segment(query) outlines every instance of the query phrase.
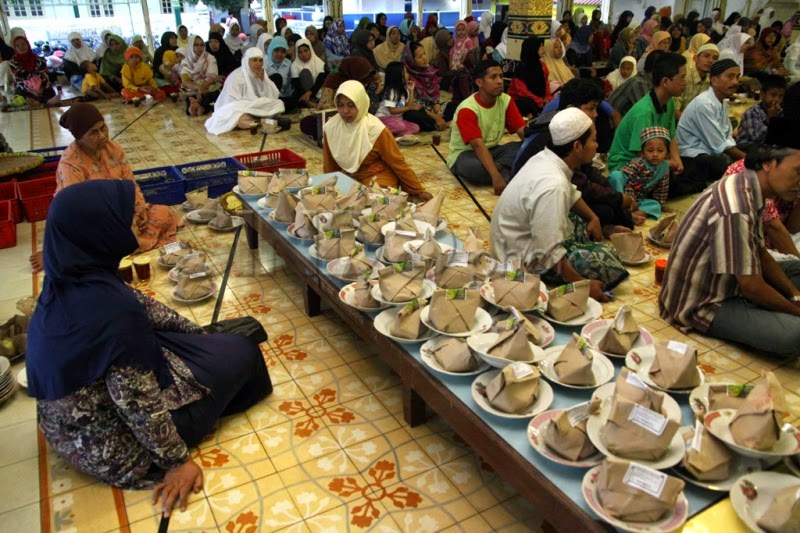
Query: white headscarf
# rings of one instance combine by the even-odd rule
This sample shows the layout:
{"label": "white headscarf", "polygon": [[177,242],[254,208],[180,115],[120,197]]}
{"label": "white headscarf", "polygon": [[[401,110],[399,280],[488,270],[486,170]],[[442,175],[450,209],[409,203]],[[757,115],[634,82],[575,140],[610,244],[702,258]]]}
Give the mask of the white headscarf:
{"label": "white headscarf", "polygon": [[[324,72],[325,66],[324,62],[314,53],[313,47],[308,39],[303,38],[297,41],[295,47],[295,61],[292,63],[290,71],[292,78],[298,78],[302,70],[307,69],[309,70],[315,83],[319,74]],[[302,46],[307,46],[311,53],[311,59],[307,62],[303,62],[300,60],[299,49]]]}
{"label": "white headscarf", "polygon": [[252,48],[247,50],[242,59],[241,68],[246,87],[246,93],[245,98],[251,100],[263,97],[278,98],[279,92],[275,86],[264,73],[264,79],[259,79],[251,69],[249,65],[249,59],[254,58],[264,58],[264,53],[256,48]]}
{"label": "white headscarf", "polygon": [[357,172],[365,158],[372,150],[377,139],[386,127],[379,119],[369,113],[369,98],[362,83],[353,79],[342,83],[336,93],[334,100],[335,103],[340,95],[344,95],[355,103],[358,113],[355,120],[351,123],[346,123],[339,114],[328,120],[324,127],[328,148],[338,165],[347,172],[352,173]]}
{"label": "white headscarf", "polygon": [[485,40],[490,37],[491,27],[494,21],[494,15],[490,11],[486,11],[481,14],[479,24],[479,34],[483,34]]}
{"label": "white headscarf", "polygon": [[210,76],[217,76],[218,70],[216,59],[207,52],[204,44],[203,52],[200,56],[196,56],[194,52],[194,43],[197,38],[204,40],[198,35],[191,35],[189,40],[190,46],[187,48],[185,57],[181,64],[181,74],[188,74],[194,82],[199,82],[204,81]]}
{"label": "white headscarf", "polygon": [[235,24],[241,32],[241,26],[237,20],[233,17],[233,22],[229,26],[224,37],[224,41],[234,55],[236,52],[245,48],[245,42],[240,38],[239,34],[233,35],[231,33],[231,29]]}
{"label": "white headscarf", "polygon": [[631,74],[628,78],[623,78],[619,68],[613,71],[606,76],[606,80],[612,86],[612,90],[617,88],[621,84],[635,76],[638,72],[636,59],[632,56],[626,56],[620,61],[619,66],[627,62],[633,64],[633,70]]}
{"label": "white headscarf", "polygon": [[508,30],[508,27],[503,31],[501,39],[501,43],[496,46],[495,50],[504,58],[507,56]]}
{"label": "white headscarf", "polygon": [[[738,31],[734,31],[738,26],[732,26],[725,38],[722,39],[718,45],[720,51],[720,55],[719,59],[723,59],[727,58],[735,60],[740,68],[740,72],[744,72],[744,54],[741,50],[742,46],[747,42],[754,39],[748,34],[740,32],[740,26]],[[732,30],[733,34],[730,33]]]}
{"label": "white headscarf", "polygon": [[[101,43],[100,43],[95,51],[96,53],[96,57],[102,58],[106,50],[107,50],[106,37],[112,35],[111,30],[103,30],[100,35],[100,39]],[[12,32],[13,35],[13,29]]]}
{"label": "white headscarf", "polygon": [[[96,58],[95,52],[84,43],[81,34],[77,32],[73,32],[68,35],[69,47],[64,56],[64,59],[72,62],[79,66],[83,61],[94,61]],[[72,44],[72,40],[80,38],[81,44],[81,48],[75,48]]]}
{"label": "white headscarf", "polygon": [[264,29],[261,25],[257,24],[252,24],[250,27],[250,37],[248,43],[248,47],[252,47],[256,46],[259,38],[258,31],[261,30],[265,33]]}
{"label": "white headscarf", "polygon": [[258,40],[255,47],[261,51],[266,54],[267,42],[272,40],[273,36],[265,32],[259,36]]}

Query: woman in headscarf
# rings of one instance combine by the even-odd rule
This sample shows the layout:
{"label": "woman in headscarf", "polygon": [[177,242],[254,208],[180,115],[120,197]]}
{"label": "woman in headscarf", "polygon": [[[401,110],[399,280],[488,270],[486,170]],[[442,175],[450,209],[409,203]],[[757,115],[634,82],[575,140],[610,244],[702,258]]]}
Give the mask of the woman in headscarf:
{"label": "woman in headscarf", "polygon": [[401,35],[401,40],[403,43],[407,43],[411,37],[411,28],[414,24],[413,18],[406,18],[400,23],[399,28]]}
{"label": "woman in headscarf", "polygon": [[350,46],[349,41],[346,35],[344,23],[342,19],[335,19],[333,27],[327,33],[325,37],[324,44],[327,51],[328,61],[337,64],[344,58],[350,55]]}
{"label": "woman in headscarf", "polygon": [[314,54],[311,43],[306,39],[301,39],[296,43],[297,57],[291,66],[291,82],[294,89],[294,95],[301,107],[317,108],[317,95],[323,84],[326,76],[326,64]]}
{"label": "woman in headscarf", "polygon": [[30,107],[37,108],[43,105],[54,105],[59,102],[60,98],[53,87],[49,79],[46,61],[33,53],[27,38],[21,34],[11,40],[15,53],[10,62],[10,71],[14,78],[15,90],[15,95],[22,96]]}
{"label": "woman in headscarf", "polygon": [[784,69],[780,54],[778,51],[778,44],[780,40],[780,35],[771,28],[765,28],[761,33],[758,41],[744,53],[744,69],[743,74],[749,76],[759,73],[775,73],[784,76],[788,75],[788,71]]}
{"label": "woman in headscarf", "polygon": [[634,33],[636,31],[629,27],[626,27],[619,33],[616,44],[612,48],[609,54],[609,58],[607,64],[607,69],[616,69],[620,64],[623,57],[632,55],[634,50]]}
{"label": "woman in headscarf", "polygon": [[388,28],[386,41],[376,46],[373,52],[378,67],[384,69],[392,62],[401,60],[404,48],[401,42],[401,35],[399,30],[395,25]]}
{"label": "woman in headscarf", "polygon": [[315,26],[311,25],[305,28],[305,37],[311,44],[314,54],[326,64],[327,60],[326,48],[322,41],[320,40],[319,33]]}
{"label": "woman in headscarf", "polygon": [[[107,49],[107,40],[113,33],[109,30],[103,30],[100,34],[100,43],[95,51],[97,58],[102,58],[104,54]],[[13,41],[13,36],[11,38]]]}
{"label": "woman in headscarf", "polygon": [[641,32],[635,41],[634,57],[640,58],[650,44],[650,43],[655,32],[659,26],[658,22],[651,20],[647,20],[642,26]]}
{"label": "woman in headscarf", "polygon": [[501,65],[508,52],[507,53],[508,37],[509,29],[510,28],[506,27],[503,32],[499,43],[494,49],[492,53],[492,58]]}
{"label": "woman in headscarf", "polygon": [[208,40],[206,44],[206,49],[207,53],[214,57],[217,65],[218,76],[224,79],[239,66],[230,50],[225,44],[222,34],[217,32],[210,32]]}
{"label": "woman in headscarf", "polygon": [[592,44],[594,31],[591,26],[587,24],[578,28],[574,37],[567,50],[567,62],[571,65],[577,67],[591,67],[593,59],[592,54]]}
{"label": "woman in headscarf", "polygon": [[163,60],[163,54],[169,50],[173,51],[177,50],[177,34],[168,30],[161,35],[161,46],[156,49],[153,58],[153,67],[156,77],[164,78],[160,73],[160,67]]}
{"label": "woman in headscarf", "polygon": [[262,25],[256,24],[251,24],[249,34],[248,44],[247,47],[250,48],[256,46],[258,42],[259,36],[266,31]]}
{"label": "woman in headscarf", "polygon": [[294,89],[292,85],[291,74],[292,61],[287,57],[288,44],[284,38],[280,37],[274,37],[267,48],[265,60],[266,75],[278,89],[280,93],[280,98],[286,109],[290,111],[296,109],[298,104],[297,100],[294,96]]}
{"label": "woman in headscarf", "polygon": [[84,61],[96,62],[96,55],[94,51],[85,44],[80,33],[74,31],[68,35],[69,47],[64,56],[64,60],[63,69],[71,84],[81,91],[84,75],[81,71],[80,66]]}
{"label": "woman in headscarf", "polygon": [[637,69],[643,72],[646,58],[653,50],[660,50],[665,52],[669,52],[669,48],[671,44],[671,37],[668,31],[656,31],[649,44],[637,62]]}
{"label": "woman in headscarf", "polygon": [[437,31],[434,40],[436,52],[429,64],[438,71],[438,75],[440,79],[440,87],[442,90],[449,91],[451,87],[451,83],[457,72],[451,66],[451,52],[455,42],[453,37],[449,30],[442,28]]}
{"label": "woman in headscarf", "polygon": [[219,423],[219,417],[244,411],[273,390],[262,355],[256,343],[242,335],[206,334],[203,329],[165,305],[124,284],[117,271],[120,260],[138,247],[131,225],[136,219],[135,182],[124,180],[83,182],[57,194],[50,207],[44,241],[45,281],[30,323],[26,359],[29,392],[37,401],[38,426],[51,448],[75,470],[120,488],[155,489],[154,497],[166,517],[171,514],[173,501],[185,511],[187,494],[201,490],[203,479],[201,468],[192,460],[190,451]]}
{"label": "woman in headscarf", "polygon": [[611,35],[611,41],[612,47],[616,45],[619,36],[623,29],[627,28],[630,24],[633,18],[633,12],[626,10],[620,15]]}
{"label": "woman in headscarf", "polygon": [[576,77],[564,60],[565,50],[562,43],[559,39],[552,39],[545,42],[544,47],[544,63],[548,69],[551,92],[553,92],[567,82]]}
{"label": "woman in headscarf", "polygon": [[467,27],[468,35],[472,43],[472,49],[476,49],[480,47],[479,30],[479,23],[475,20],[467,22]]}
{"label": "woman in headscarf", "polygon": [[[504,22],[500,21],[495,21],[492,26],[489,38],[485,40],[483,45],[487,53],[491,54],[494,50],[502,41],[502,37],[505,31],[507,26]],[[492,52],[488,51],[491,47]]]}
{"label": "woman in headscarf", "polygon": [[740,68],[740,72],[744,72],[744,55],[753,44],[753,39],[750,35],[735,31],[731,34],[729,29],[729,33],[725,38],[721,40],[718,46],[720,53],[720,59],[730,58],[736,61]]}
{"label": "woman in headscarf", "polygon": [[415,101],[422,106],[422,109],[404,114],[404,119],[418,125],[421,131],[441,131],[447,128],[446,122],[442,116],[443,110],[440,98],[440,77],[436,68],[430,65],[424,49],[420,43],[409,43],[405,48],[403,58],[410,79],[415,85]]}
{"label": "woman in headscarf", "polygon": [[530,36],[523,41],[520,54],[521,68],[517,69],[517,77],[513,78],[507,92],[513,99],[521,115],[529,119],[539,114],[544,107],[552,98],[549,85],[549,74],[541,60],[544,50],[542,39],[536,36]]}
{"label": "woman in headscarf", "polygon": [[628,55],[628,56],[623,57],[619,64],[619,67],[606,76],[606,81],[610,86],[612,91],[637,74],[637,65],[636,59],[632,56]]}
{"label": "woman in headscarf", "polygon": [[433,37],[440,27],[439,24],[438,14],[433,13],[429,14],[424,27],[422,30],[420,37],[422,39],[426,37]]}
{"label": "woman in headscarf", "polygon": [[192,46],[187,50],[187,54],[181,65],[181,77],[182,85],[187,92],[192,92],[196,94],[186,99],[186,113],[191,116],[201,116],[210,111],[211,105],[218,97],[221,86],[217,63],[215,57],[207,51],[206,46],[201,37],[197,35],[193,35],[190,40]]}
{"label": "woman in headscarf", "polygon": [[177,46],[180,48],[188,48],[190,45],[190,35],[187,26],[182,24],[178,26],[177,31]]}
{"label": "woman in headscarf", "polygon": [[206,121],[205,126],[208,132],[217,135],[237,129],[248,129],[252,123],[259,118],[268,117],[284,112],[285,108],[277,87],[266,75],[263,52],[254,47],[246,51],[243,58],[241,67],[235,70],[226,80],[220,95],[217,100],[212,117]]}
{"label": "woman in headscarf", "polygon": [[651,20],[651,18],[656,12],[656,8],[653,6],[648,6],[645,11],[644,14],[644,18],[641,23],[643,27],[647,21]]}
{"label": "woman in headscarf", "polygon": [[224,42],[228,46],[236,61],[241,61],[246,45],[240,35],[241,30],[238,22],[234,17],[233,23],[229,25],[228,29],[224,38]]}
{"label": "woman in headscarf", "polygon": [[333,29],[334,25],[334,20],[332,16],[328,15],[324,17],[322,27],[319,32],[319,40],[323,43],[327,33]]}
{"label": "woman in headscarf", "polygon": [[153,65],[153,57],[143,39],[141,35],[134,35],[131,39],[131,45],[139,49],[142,54],[143,62],[150,67],[154,66]]}
{"label": "woman in headscarf", "polygon": [[671,38],[671,43],[669,49],[670,52],[682,54],[686,51],[686,39],[683,35],[683,24],[677,23],[672,25],[669,31]]}
{"label": "woman in headscarf", "polygon": [[123,87],[121,73],[123,67],[126,63],[125,55],[126,47],[124,40],[119,36],[115,35],[108,36],[108,48],[103,56],[100,70],[100,74],[104,77],[108,84],[117,91],[121,91]]}
{"label": "woman in headscarf", "polygon": [[583,8],[577,8],[572,12],[571,19],[575,24],[575,30],[576,30],[585,24],[582,20],[585,15],[585,12]]}
{"label": "woman in headscarf", "polygon": [[699,48],[707,43],[711,41],[711,39],[707,34],[703,33],[697,33],[690,39],[688,48],[682,55],[687,58],[687,64],[692,64],[697,53]]}
{"label": "woman in headscarf", "polygon": [[687,32],[687,38],[691,39],[697,32],[697,25],[700,19],[699,18],[700,16],[698,11],[692,9],[687,15],[685,21]]}
{"label": "woman in headscarf", "polygon": [[800,81],[800,37],[798,37],[790,47],[786,48],[786,53],[783,64],[787,71],[790,78],[789,86],[790,86]]}
{"label": "woman in headscarf", "polygon": [[386,41],[388,28],[386,24],[387,24],[387,17],[385,13],[378,13],[375,18],[375,22],[377,26],[379,34],[379,36],[377,39],[379,45]]}
{"label": "woman in headscarf", "polygon": [[484,43],[486,39],[488,39],[491,33],[492,26],[494,22],[494,16],[490,11],[486,11],[481,14],[480,18],[478,34],[480,44]]}
{"label": "woman in headscarf", "polygon": [[356,57],[362,57],[368,60],[375,70],[379,69],[375,58],[373,50],[375,47],[375,39],[373,35],[369,30],[364,29],[362,30],[357,30],[353,36],[353,48],[350,55]]}
{"label": "woman in headscarf", "polygon": [[335,102],[338,114],[327,121],[324,127],[323,160],[323,172],[343,172],[358,182],[368,185],[374,177],[381,187],[398,187],[409,195],[409,201],[416,203],[430,200],[433,196],[427,193],[417,177],[405,161],[391,132],[379,119],[369,113],[370,100],[362,84],[356,81],[344,81],[336,91]]}
{"label": "woman in headscarf", "polygon": [[463,68],[464,61],[469,53],[474,47],[473,43],[469,35],[468,27],[467,23],[462,20],[457,22],[455,26],[455,34],[454,43],[450,50],[450,68],[453,70],[459,70]]}
{"label": "woman in headscarf", "polygon": [[124,103],[128,103],[136,99],[142,99],[150,95],[155,101],[162,101],[166,97],[166,93],[159,89],[154,77],[152,70],[144,63],[141,51],[137,47],[131,46],[124,52],[125,64],[121,70],[122,86],[121,94]]}

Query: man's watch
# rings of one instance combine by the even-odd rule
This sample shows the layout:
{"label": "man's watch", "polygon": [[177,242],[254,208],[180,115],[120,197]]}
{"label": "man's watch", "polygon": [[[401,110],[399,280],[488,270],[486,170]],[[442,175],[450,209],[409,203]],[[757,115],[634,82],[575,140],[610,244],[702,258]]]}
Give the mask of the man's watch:
{"label": "man's watch", "polygon": [[796,295],[790,298],[790,300],[791,302],[796,303],[800,303],[800,295]]}

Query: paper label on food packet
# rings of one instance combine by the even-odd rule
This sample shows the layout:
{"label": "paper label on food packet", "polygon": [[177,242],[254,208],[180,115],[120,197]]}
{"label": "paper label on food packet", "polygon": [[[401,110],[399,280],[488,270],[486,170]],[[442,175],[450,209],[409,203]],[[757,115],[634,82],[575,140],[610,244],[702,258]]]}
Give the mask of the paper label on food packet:
{"label": "paper label on food packet", "polygon": [[200,272],[198,272],[190,274],[189,277],[190,279],[194,279],[198,278],[207,277],[207,273],[204,271]]}
{"label": "paper label on food packet", "polygon": [[576,405],[567,410],[567,416],[572,427],[575,427],[583,421],[588,419],[590,415],[590,401],[587,401]]}
{"label": "paper label on food packet", "polygon": [[668,349],[685,355],[688,349],[688,345],[677,341],[669,341],[667,345]]}
{"label": "paper label on food packet", "polygon": [[628,420],[641,427],[658,436],[662,434],[667,425],[668,419],[659,413],[646,408],[640,405],[635,404],[629,415]]}
{"label": "paper label on food packet", "polygon": [[420,254],[416,253],[412,253],[411,256],[412,263],[413,262],[419,262],[424,260],[424,259]]}
{"label": "paper label on food packet", "polygon": [[381,196],[376,198],[378,204],[383,205],[388,205],[390,201],[391,200],[387,197],[385,196]]}
{"label": "paper label on food packet", "polygon": [[639,378],[637,374],[629,372],[626,378],[626,382],[632,385],[644,390],[648,390],[647,385]]}
{"label": "paper label on food packet", "polygon": [[630,486],[638,489],[656,498],[660,498],[668,477],[667,474],[655,470],[636,463],[630,463],[623,479],[624,483]]}
{"label": "paper label on food packet", "polygon": [[468,266],[469,256],[468,252],[462,251],[454,251],[449,253],[447,259],[447,266],[464,267]]}
{"label": "paper label on food packet", "polygon": [[563,296],[563,295],[571,293],[575,291],[575,289],[574,284],[566,284],[568,285],[563,285],[557,288],[556,290],[558,294]]}
{"label": "paper label on food packet", "polygon": [[164,246],[165,255],[166,254],[170,254],[178,252],[182,249],[181,243],[179,242],[173,242]]}
{"label": "paper label on food packet", "polygon": [[520,362],[516,362],[511,365],[515,378],[518,380],[524,379],[533,374],[532,368],[528,365],[524,363]]}
{"label": "paper label on food packet", "polygon": [[395,232],[398,236],[399,235],[410,237],[416,237],[417,235],[418,234],[414,231],[397,229],[396,228]]}
{"label": "paper label on food packet", "polygon": [[692,449],[699,453],[701,452],[701,448],[702,436],[704,427],[701,421],[697,419],[695,424],[694,433],[691,445],[691,449]]}

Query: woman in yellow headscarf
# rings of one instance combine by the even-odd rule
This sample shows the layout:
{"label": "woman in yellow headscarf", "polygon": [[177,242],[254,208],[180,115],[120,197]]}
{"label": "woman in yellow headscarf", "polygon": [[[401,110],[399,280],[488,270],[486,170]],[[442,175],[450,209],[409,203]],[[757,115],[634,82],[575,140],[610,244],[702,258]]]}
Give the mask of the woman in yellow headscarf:
{"label": "woman in yellow headscarf", "polygon": [[697,53],[699,48],[707,43],[711,40],[710,36],[704,33],[698,33],[693,36],[689,42],[688,49],[682,55],[687,58],[687,62],[691,64],[694,60],[694,58]]}
{"label": "woman in yellow headscarf", "polygon": [[562,42],[558,39],[550,39],[545,42],[544,47],[545,51],[543,59],[549,71],[549,77],[551,84],[551,91],[567,82],[575,77],[573,72],[564,60],[565,52],[565,48]]}

